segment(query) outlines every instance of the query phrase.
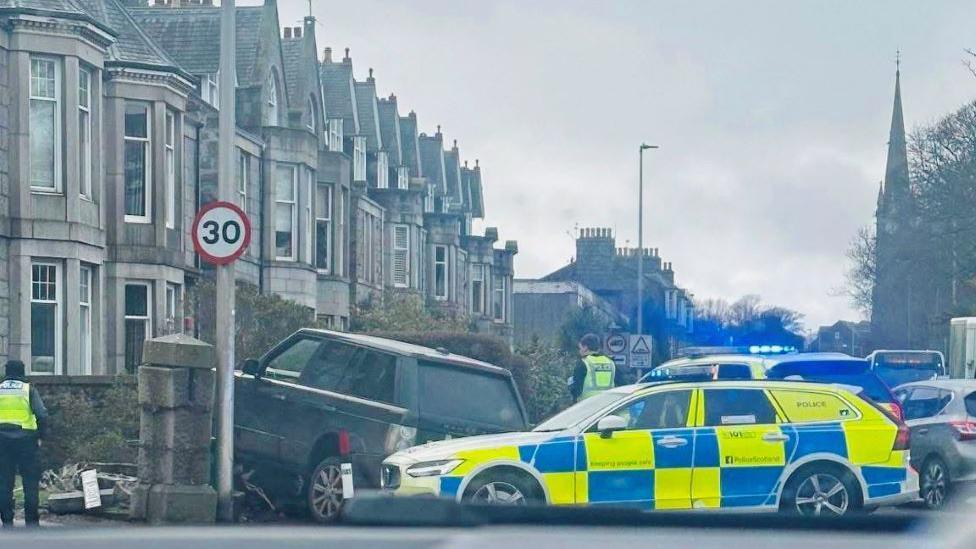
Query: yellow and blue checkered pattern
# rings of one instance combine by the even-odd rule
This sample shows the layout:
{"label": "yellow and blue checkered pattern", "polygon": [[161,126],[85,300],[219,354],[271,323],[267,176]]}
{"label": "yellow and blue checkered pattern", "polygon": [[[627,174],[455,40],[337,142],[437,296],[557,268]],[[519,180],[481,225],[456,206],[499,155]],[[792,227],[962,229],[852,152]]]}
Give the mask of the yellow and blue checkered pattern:
{"label": "yellow and blue checkered pattern", "polygon": [[[895,426],[885,421],[846,421],[766,425],[736,425],[671,429],[620,431],[605,439],[597,433],[557,437],[541,444],[459,452],[456,457],[466,460],[451,475],[440,478],[441,496],[455,496],[467,474],[489,461],[498,460],[520,462],[537,471],[545,484],[551,504],[574,504],[630,506],[642,509],[671,509],[775,506],[785,470],[792,464],[808,459],[815,454],[833,456],[856,467],[864,481],[868,498],[899,494],[907,477],[907,452],[891,450],[896,433]],[[872,413],[858,406],[856,411]]]}

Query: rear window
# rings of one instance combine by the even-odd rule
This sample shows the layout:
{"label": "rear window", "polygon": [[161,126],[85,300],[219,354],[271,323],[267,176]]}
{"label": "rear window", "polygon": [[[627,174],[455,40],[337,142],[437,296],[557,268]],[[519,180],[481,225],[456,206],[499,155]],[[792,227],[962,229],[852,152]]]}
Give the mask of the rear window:
{"label": "rear window", "polygon": [[[524,430],[526,425],[512,384],[508,378],[483,372],[428,362],[420,362],[419,373],[419,412],[424,415],[472,421],[481,424],[493,425],[508,430]],[[464,398],[456,398],[459,390],[464,392]]]}
{"label": "rear window", "polygon": [[972,392],[965,396],[964,400],[967,413],[970,417],[976,416],[976,392]]}
{"label": "rear window", "polygon": [[932,352],[878,352],[873,355],[873,360],[875,367],[875,371],[883,381],[892,387],[907,383],[932,379],[944,373],[944,365],[940,354]]}
{"label": "rear window", "polygon": [[868,361],[826,361],[792,362],[777,365],[767,370],[767,379],[795,379],[812,382],[847,385],[859,387],[863,390],[863,395],[877,402],[888,403],[893,402],[894,398],[889,389],[876,374],[870,371]]}

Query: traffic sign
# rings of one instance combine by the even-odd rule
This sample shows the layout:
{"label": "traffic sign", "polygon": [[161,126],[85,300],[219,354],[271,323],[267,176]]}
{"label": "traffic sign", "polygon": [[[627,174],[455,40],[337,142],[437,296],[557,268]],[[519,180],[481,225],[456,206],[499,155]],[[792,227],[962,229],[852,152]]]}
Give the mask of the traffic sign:
{"label": "traffic sign", "polygon": [[226,265],[237,259],[248,247],[251,237],[251,226],[247,215],[235,204],[224,201],[217,201],[208,204],[198,211],[192,226],[191,234],[195,250],[204,261],[216,265]]}
{"label": "traffic sign", "polygon": [[630,364],[631,368],[642,369],[647,369],[651,367],[652,341],[650,335],[630,335]]}
{"label": "traffic sign", "polygon": [[627,341],[625,337],[618,334],[609,336],[606,340],[606,347],[610,355],[618,355],[626,352],[627,348]]}

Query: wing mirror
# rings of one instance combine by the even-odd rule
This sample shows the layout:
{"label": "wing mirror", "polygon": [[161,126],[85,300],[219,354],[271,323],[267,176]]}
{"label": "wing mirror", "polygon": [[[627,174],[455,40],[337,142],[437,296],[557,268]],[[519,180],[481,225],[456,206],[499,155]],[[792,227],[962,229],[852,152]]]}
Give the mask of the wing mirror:
{"label": "wing mirror", "polygon": [[255,377],[259,377],[260,371],[260,363],[255,359],[248,359],[243,362],[242,371],[243,373],[251,375]]}
{"label": "wing mirror", "polygon": [[617,415],[608,415],[599,420],[597,424],[597,429],[600,434],[601,438],[611,438],[613,433],[613,432],[623,430],[627,428],[627,420]]}

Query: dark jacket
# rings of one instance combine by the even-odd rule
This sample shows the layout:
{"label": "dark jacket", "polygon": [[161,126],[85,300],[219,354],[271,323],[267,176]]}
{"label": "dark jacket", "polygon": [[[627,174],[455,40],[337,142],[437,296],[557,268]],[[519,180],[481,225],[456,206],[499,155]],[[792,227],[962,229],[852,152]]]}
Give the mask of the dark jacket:
{"label": "dark jacket", "polygon": [[[13,426],[9,424],[0,424],[0,437],[7,438],[22,438],[36,436],[42,439],[46,437],[48,412],[35,386],[31,382],[29,398],[31,409],[36,419],[38,428],[36,432],[28,431],[22,429],[17,426]],[[0,379],[0,382],[8,380],[15,380],[29,383],[29,381],[20,377],[11,376]]]}

